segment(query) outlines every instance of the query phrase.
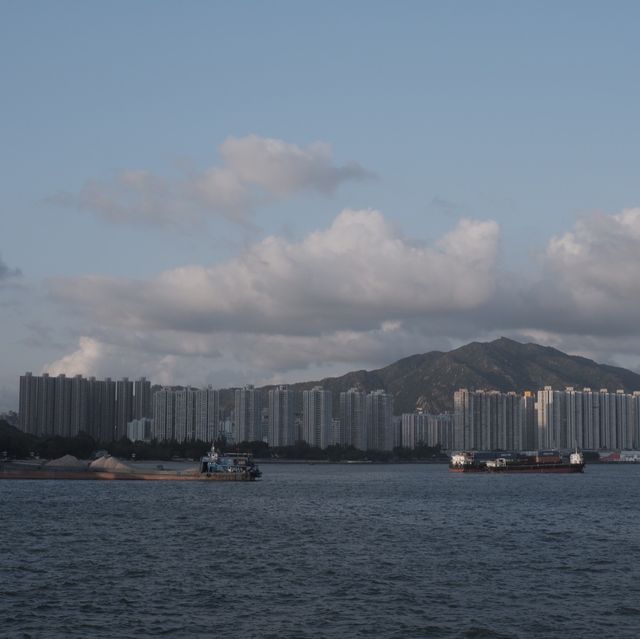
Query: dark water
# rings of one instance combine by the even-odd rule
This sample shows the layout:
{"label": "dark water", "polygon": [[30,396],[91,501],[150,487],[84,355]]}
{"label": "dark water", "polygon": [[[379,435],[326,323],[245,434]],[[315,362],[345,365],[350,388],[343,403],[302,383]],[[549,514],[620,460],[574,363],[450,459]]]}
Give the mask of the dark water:
{"label": "dark water", "polygon": [[640,466],[590,466],[584,475],[489,476],[449,474],[445,466],[409,465],[265,465],[263,481],[253,484],[219,483],[0,481],[0,637],[288,637],[292,638],[351,637],[599,637],[635,638],[640,636]]}

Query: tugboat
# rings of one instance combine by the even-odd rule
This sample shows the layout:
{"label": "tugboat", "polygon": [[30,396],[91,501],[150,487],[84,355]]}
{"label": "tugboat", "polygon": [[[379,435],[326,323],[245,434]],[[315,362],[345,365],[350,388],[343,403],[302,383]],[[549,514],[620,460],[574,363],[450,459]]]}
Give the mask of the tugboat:
{"label": "tugboat", "polygon": [[530,473],[580,473],[584,471],[585,464],[583,455],[577,450],[570,455],[568,463],[564,461],[558,451],[539,451],[533,455],[514,453],[504,453],[498,454],[492,459],[486,459],[476,453],[467,451],[452,455],[449,467],[451,471],[458,472]]}
{"label": "tugboat", "polygon": [[251,455],[247,453],[219,453],[213,445],[210,451],[206,455],[202,457],[200,467],[200,476],[204,479],[234,481],[254,481],[263,475],[255,464]]}

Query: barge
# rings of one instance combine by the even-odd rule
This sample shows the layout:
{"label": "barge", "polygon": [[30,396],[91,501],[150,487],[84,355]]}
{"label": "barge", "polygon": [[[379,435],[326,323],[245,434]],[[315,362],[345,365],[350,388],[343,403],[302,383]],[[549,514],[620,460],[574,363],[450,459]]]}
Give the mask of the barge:
{"label": "barge", "polygon": [[452,455],[449,469],[453,472],[467,473],[472,472],[507,473],[557,473],[561,474],[574,473],[580,473],[584,471],[585,464],[583,455],[576,451],[570,454],[568,461],[564,460],[558,451],[539,451],[533,454],[515,453],[497,453],[493,459],[488,459],[474,452],[466,451]]}
{"label": "barge", "polygon": [[256,481],[262,474],[251,455],[246,453],[235,453],[221,454],[213,448],[208,454],[202,457],[198,467],[181,470],[166,470],[161,467],[152,470],[133,466],[110,457],[105,457],[90,463],[78,462],[65,464],[45,463],[30,463],[10,462],[0,463],[0,479],[67,480],[123,480],[146,481]]}

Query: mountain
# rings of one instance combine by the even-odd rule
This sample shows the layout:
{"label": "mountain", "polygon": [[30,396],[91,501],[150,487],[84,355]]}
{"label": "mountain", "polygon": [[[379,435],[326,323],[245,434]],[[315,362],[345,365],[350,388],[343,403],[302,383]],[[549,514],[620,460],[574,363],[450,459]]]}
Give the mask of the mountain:
{"label": "mountain", "polygon": [[436,351],[407,357],[378,370],[350,372],[340,377],[328,378],[319,381],[291,384],[294,390],[305,390],[319,384],[336,393],[355,387],[368,391],[382,388],[394,395],[394,413],[412,412],[419,406],[430,413],[453,409],[453,392],[462,386],[471,389],[494,389],[502,392],[536,390],[548,385],[561,390],[566,386],[599,388],[607,388],[611,391],[621,389],[628,391],[640,390],[640,375],[622,368],[599,364],[587,358],[569,355],[553,348],[530,343],[525,344],[503,337],[488,343],[474,342],[449,352]]}

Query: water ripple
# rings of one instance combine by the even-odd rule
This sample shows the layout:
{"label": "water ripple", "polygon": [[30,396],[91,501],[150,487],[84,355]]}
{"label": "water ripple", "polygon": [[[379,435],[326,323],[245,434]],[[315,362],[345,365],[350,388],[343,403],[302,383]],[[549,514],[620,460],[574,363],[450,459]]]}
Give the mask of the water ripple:
{"label": "water ripple", "polygon": [[640,484],[639,467],[589,467],[584,476],[451,476],[443,466],[265,465],[263,482],[252,484],[188,484],[120,482],[0,482],[2,521],[0,528],[0,635],[9,639],[183,637],[203,636],[314,639],[345,637],[551,639],[570,636],[636,638],[640,610],[640,570],[636,565],[640,516],[635,504]]}

